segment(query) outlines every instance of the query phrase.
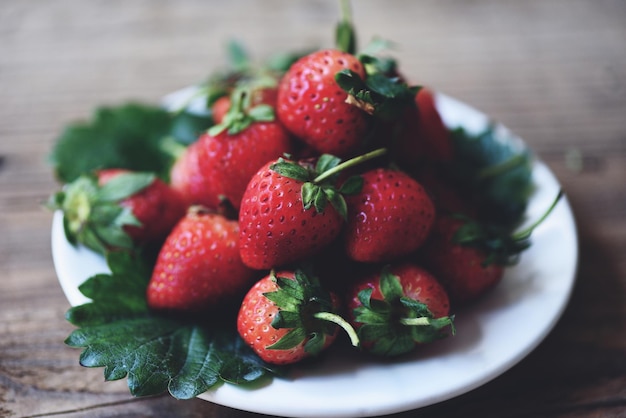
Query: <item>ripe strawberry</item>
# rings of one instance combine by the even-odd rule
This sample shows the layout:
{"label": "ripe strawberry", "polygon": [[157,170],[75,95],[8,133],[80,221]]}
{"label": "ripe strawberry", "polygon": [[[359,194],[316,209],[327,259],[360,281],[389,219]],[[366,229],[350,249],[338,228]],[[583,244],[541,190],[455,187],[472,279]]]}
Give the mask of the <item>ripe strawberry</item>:
{"label": "ripe strawberry", "polygon": [[[288,162],[281,159],[267,164],[252,177],[243,197],[239,217],[241,230],[239,244],[242,259],[246,265],[256,269],[268,269],[294,262],[314,254],[334,240],[339,234],[342,224],[342,216],[333,205],[326,205],[326,197],[321,195],[317,207],[309,200],[303,200],[303,187],[311,181],[314,176],[311,171],[293,162]],[[285,167],[294,169],[295,174],[281,169]]]}
{"label": "ripe strawberry", "polygon": [[380,271],[364,276],[356,282],[348,294],[348,309],[352,317],[351,323],[356,330],[363,349],[376,355],[395,356],[412,351],[417,345],[427,343],[454,333],[453,318],[449,316],[450,306],[447,292],[430,273],[414,264],[405,263],[382,267]]}
{"label": "ripe strawberry", "polygon": [[149,308],[187,312],[192,312],[210,309],[244,294],[254,275],[254,271],[245,266],[240,259],[237,244],[239,229],[236,221],[227,219],[221,215],[205,211],[194,206],[176,226],[166,240],[158,255],[147,290],[147,300]]}
{"label": "ripe strawberry", "polygon": [[338,335],[338,325],[342,326],[351,336],[353,345],[357,345],[358,341],[352,329],[338,314],[341,308],[340,300],[336,294],[323,290],[316,278],[310,278],[300,270],[271,273],[260,280],[249,290],[242,302],[237,320],[237,329],[243,340],[265,361],[272,364],[288,364],[297,362],[308,357],[317,355],[332,344]]}
{"label": "ripe strawberry", "polygon": [[415,106],[406,107],[403,117],[400,118],[399,123],[395,124],[392,132],[393,150],[392,154],[397,161],[408,168],[423,161],[449,162],[453,159],[454,151],[450,132],[443,122],[435,103],[435,94],[431,89],[423,87],[414,95]]}
{"label": "ripe strawberry", "polygon": [[436,275],[447,290],[451,299],[455,303],[466,303],[478,298],[501,281],[504,271],[504,264],[487,262],[489,254],[485,247],[481,247],[479,239],[472,245],[472,224],[465,224],[469,226],[467,235],[462,228],[464,222],[451,216],[438,216],[435,224],[431,238],[423,248],[422,259],[425,266]]}
{"label": "ripe strawberry", "polygon": [[437,218],[431,236],[419,253],[424,265],[434,274],[447,290],[453,303],[463,304],[472,302],[486,293],[502,280],[505,268],[517,262],[520,253],[529,247],[532,231],[549,215],[563,195],[560,191],[553,203],[539,219],[524,229],[512,232],[509,228],[504,228],[496,224],[479,223],[461,215],[441,215]]}
{"label": "ripe strawberry", "polygon": [[272,107],[264,104],[250,108],[248,101],[251,92],[237,89],[233,94],[231,107],[220,125],[216,125],[187,148],[175,163],[171,171],[171,182],[173,187],[181,193],[189,205],[196,204],[215,209],[227,201],[236,209],[239,207],[244,190],[251,176],[267,162],[292,151],[291,139],[287,131],[274,119]]}
{"label": "ripe strawberry", "polygon": [[239,222],[241,230],[239,244],[241,256],[245,264],[255,269],[267,269],[279,267],[313,256],[333,241],[340,233],[346,214],[346,204],[343,195],[352,194],[360,190],[360,178],[351,176],[338,190],[335,186],[340,172],[354,165],[362,163],[383,154],[386,150],[376,150],[344,162],[340,164],[339,158],[325,154],[319,157],[314,167],[308,162],[297,162],[280,159],[268,163],[252,177],[245,191],[239,213]]}
{"label": "ripe strawberry", "polygon": [[[159,242],[164,239],[179,220],[184,216],[187,209],[178,193],[160,179],[156,178],[149,186],[119,201],[120,205],[129,209],[141,225],[128,225],[123,228],[135,243]],[[119,169],[106,169],[98,172],[98,182],[101,187],[123,174],[129,174],[130,171]]]}
{"label": "ripe strawberry", "polygon": [[385,168],[377,168],[362,174],[363,182],[361,192],[347,198],[348,214],[344,240],[347,254],[353,260],[363,262],[387,262],[413,252],[421,246],[428,236],[435,218],[435,208],[429,196],[419,183],[403,172]]}
{"label": "ripe strawberry", "polygon": [[279,83],[277,103],[277,114],[279,119],[290,132],[320,153],[327,153],[342,157],[352,154],[359,149],[368,128],[368,115],[357,107],[347,103],[348,94],[335,82],[335,74],[344,69],[349,69],[361,77],[365,77],[364,67],[354,55],[334,49],[327,49],[314,52],[301,58],[292,65]]}
{"label": "ripe strawberry", "polygon": [[113,249],[131,249],[135,246],[156,243],[164,239],[175,224],[184,214],[186,209],[179,195],[152,173],[138,173],[120,169],[108,169],[97,172],[94,176],[84,175],[67,185],[64,190],[51,197],[51,207],[62,210],[64,214],[64,227],[67,239],[73,244],[80,243],[102,254]]}

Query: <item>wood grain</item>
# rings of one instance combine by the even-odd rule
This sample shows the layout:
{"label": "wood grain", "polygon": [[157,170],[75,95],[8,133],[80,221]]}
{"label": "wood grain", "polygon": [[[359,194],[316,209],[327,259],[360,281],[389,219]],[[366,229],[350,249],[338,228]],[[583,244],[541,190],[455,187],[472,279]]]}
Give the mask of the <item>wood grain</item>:
{"label": "wood grain", "polygon": [[[412,82],[433,86],[486,112],[524,138],[560,179],[573,207],[579,228],[580,248],[579,272],[573,298],[556,328],[540,346],[515,367],[488,384],[455,399],[395,417],[626,417],[626,257],[626,3],[620,0],[482,0],[464,1],[354,0],[354,17],[363,44],[377,34],[398,43],[395,55]],[[24,0],[0,2],[0,298],[0,417],[60,417],[169,416],[239,418],[261,416],[196,400],[180,402],[167,397],[132,399],[123,382],[104,382],[101,369],[84,369],[77,364],[78,352],[62,344],[72,328],[63,318],[68,305],[57,282],[50,254],[50,213],[41,205],[58,186],[46,158],[54,142],[66,124],[88,117],[97,106],[133,100],[155,103],[165,93],[198,82],[224,64],[224,45],[232,37],[240,39],[259,60],[279,51],[331,45],[338,9],[336,1],[232,0],[227,2],[192,0],[134,1]]]}

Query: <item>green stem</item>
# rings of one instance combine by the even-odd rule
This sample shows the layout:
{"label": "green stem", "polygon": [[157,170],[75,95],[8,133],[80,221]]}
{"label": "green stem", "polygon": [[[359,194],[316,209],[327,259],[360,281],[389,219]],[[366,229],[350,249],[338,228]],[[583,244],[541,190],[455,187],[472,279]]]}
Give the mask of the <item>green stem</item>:
{"label": "green stem", "polygon": [[341,327],[348,335],[353,346],[358,347],[360,343],[360,341],[354,328],[344,319],[340,316],[336,314],[328,312],[318,312],[313,315],[315,318],[327,321],[332,322]]}
{"label": "green stem", "polygon": [[522,230],[514,233],[512,236],[513,239],[516,240],[525,238],[529,236],[535,228],[545,220],[553,210],[562,197],[563,197],[564,193],[562,189],[560,189],[556,197],[546,212],[538,219],[530,225]]}
{"label": "green stem", "polygon": [[416,318],[403,318],[399,320],[400,323],[404,325],[411,326],[427,326],[431,324],[430,318],[424,317],[420,317]]}
{"label": "green stem", "polygon": [[482,180],[499,176],[508,171],[519,166],[526,164],[528,159],[527,155],[522,153],[523,154],[518,154],[507,160],[501,163],[484,169],[480,171],[477,175],[478,179]]}
{"label": "green stem", "polygon": [[342,171],[347,168],[352,167],[370,160],[377,157],[381,156],[387,153],[387,148],[380,148],[373,151],[360,155],[349,160],[343,162],[339,164],[333,168],[326,171],[317,176],[313,181],[313,183],[317,184],[329,177],[333,175]]}
{"label": "green stem", "polygon": [[351,10],[350,1],[348,0],[340,0],[341,14],[343,23],[344,22],[351,23],[352,21],[352,14]]}

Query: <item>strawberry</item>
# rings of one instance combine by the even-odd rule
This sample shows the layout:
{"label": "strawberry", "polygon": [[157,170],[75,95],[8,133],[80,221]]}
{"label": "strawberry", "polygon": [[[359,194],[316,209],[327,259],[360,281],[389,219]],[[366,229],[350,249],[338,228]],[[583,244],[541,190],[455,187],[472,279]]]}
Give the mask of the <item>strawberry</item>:
{"label": "strawberry", "polygon": [[239,213],[240,235],[239,246],[242,259],[245,264],[255,269],[269,269],[296,262],[314,255],[333,241],[340,233],[346,214],[346,206],[343,194],[353,193],[361,186],[357,178],[349,178],[339,190],[335,186],[338,173],[349,166],[363,162],[382,154],[385,150],[377,150],[339,164],[340,160],[336,157],[325,154],[318,159],[315,167],[305,163],[286,160],[282,158],[268,163],[252,177],[245,191]]}
{"label": "strawberry", "polygon": [[425,266],[434,274],[447,290],[453,303],[466,304],[476,300],[498,284],[502,279],[506,267],[516,263],[521,253],[530,246],[530,237],[534,229],[546,219],[563,195],[561,191],[546,212],[536,221],[523,229],[513,232],[496,224],[479,223],[465,216],[456,214],[439,216],[435,223],[431,237],[420,251],[420,256]]}
{"label": "strawberry", "polygon": [[250,92],[244,89],[237,89],[231,97],[232,103],[228,112],[224,117],[222,123],[213,127],[187,148],[185,152],[177,159],[171,171],[172,186],[181,193],[189,205],[196,204],[216,209],[226,201],[236,209],[239,207],[244,190],[251,176],[265,163],[291,151],[292,147],[291,139],[287,131],[274,119],[273,110],[269,105],[263,104],[251,108],[249,104]]}
{"label": "strawberry", "polygon": [[250,284],[255,272],[244,265],[240,259],[237,244],[239,230],[237,221],[230,220],[221,215],[209,212],[198,207],[192,207],[176,226],[167,238],[158,255],[146,293],[148,305],[151,309],[190,312],[202,311],[213,308],[244,294]]}
{"label": "strawberry", "polygon": [[100,253],[115,249],[131,249],[135,246],[151,244],[160,244],[180,218],[184,216],[186,208],[180,196],[164,182],[151,173],[140,173],[122,169],[108,169],[99,171],[94,175],[83,175],[67,185],[64,190],[54,195],[51,204],[53,208],[62,210],[64,214],[64,225],[66,236],[71,243],[80,243]]}
{"label": "strawberry", "polygon": [[414,96],[415,106],[406,107],[398,124],[394,125],[392,134],[393,146],[393,156],[399,163],[409,168],[414,165],[423,161],[448,162],[452,161],[454,154],[452,138],[448,129],[443,122],[436,105],[434,92],[426,87],[421,87]]}
{"label": "strawberry", "polygon": [[310,277],[300,270],[272,272],[253,285],[244,298],[240,308],[237,320],[237,329],[243,340],[265,361],[272,364],[288,364],[297,362],[308,357],[317,355],[331,345],[338,335],[338,325],[344,328],[351,337],[353,345],[358,345],[358,340],[351,327],[338,314],[341,308],[340,298],[335,294],[324,290],[315,277]]}
{"label": "strawberry", "polygon": [[361,262],[387,262],[413,252],[421,246],[428,236],[435,218],[435,208],[430,198],[422,186],[415,180],[403,172],[386,168],[378,168],[362,173],[363,184],[361,192],[347,198],[348,214],[344,239],[347,254],[351,259]]}
{"label": "strawberry", "polygon": [[360,277],[347,294],[347,307],[351,317],[350,322],[356,330],[363,349],[376,355],[389,356],[397,356],[411,351],[418,345],[427,343],[454,333],[453,318],[449,316],[450,310],[449,298],[445,290],[433,276],[421,267],[410,263],[383,266],[379,271]]}
{"label": "strawberry", "polygon": [[487,263],[489,254],[485,248],[481,248],[480,245],[471,245],[468,238],[462,237],[464,221],[445,215],[439,217],[435,223],[431,239],[423,248],[422,259],[425,266],[436,275],[447,290],[451,299],[455,303],[466,303],[478,298],[501,281],[504,271],[504,266],[500,263]]}
{"label": "strawberry", "polygon": [[[136,243],[159,242],[166,237],[174,226],[184,215],[187,209],[179,195],[168,185],[156,177],[153,182],[146,188],[120,201],[120,205],[129,209],[137,219],[140,225],[128,225],[123,228]],[[123,174],[127,174],[131,171],[120,169],[105,169],[98,172],[98,182],[101,187]]]}
{"label": "strawberry", "polygon": [[366,75],[362,64],[354,55],[334,49],[327,49],[314,52],[301,58],[293,64],[279,82],[277,102],[277,116],[288,130],[319,153],[326,153],[342,157],[352,154],[359,149],[368,128],[369,116],[359,108],[345,102],[349,95],[335,82],[335,74],[344,69],[349,69],[362,78]]}

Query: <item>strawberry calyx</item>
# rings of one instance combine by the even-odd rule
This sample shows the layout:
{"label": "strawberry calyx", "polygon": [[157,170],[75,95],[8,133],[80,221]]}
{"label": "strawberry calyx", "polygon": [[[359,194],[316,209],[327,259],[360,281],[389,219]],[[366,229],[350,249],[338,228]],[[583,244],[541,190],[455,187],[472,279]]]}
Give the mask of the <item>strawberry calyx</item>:
{"label": "strawberry calyx", "polygon": [[276,329],[286,328],[290,330],[280,339],[265,349],[286,350],[298,346],[305,340],[304,350],[311,355],[315,355],[322,351],[325,346],[328,336],[334,335],[338,326],[347,333],[353,346],[359,346],[359,341],[356,332],[338,313],[330,293],[322,288],[318,279],[314,276],[307,275],[301,269],[295,271],[294,279],[277,276],[273,270],[270,278],[277,284],[278,290],[262,294],[278,307],[278,311],[270,325]]}
{"label": "strawberry calyx", "polygon": [[275,113],[273,107],[267,104],[259,104],[251,107],[251,100],[254,90],[265,87],[274,87],[274,84],[266,80],[253,83],[246,83],[234,89],[230,96],[231,104],[221,123],[209,128],[208,133],[214,137],[225,131],[230,135],[234,135],[243,131],[249,127],[253,122],[271,122],[275,120]]}
{"label": "strawberry calyx", "polygon": [[470,246],[475,247],[481,250],[487,255],[482,263],[483,267],[492,264],[507,266],[513,265],[517,263],[522,252],[531,246],[530,239],[533,231],[546,219],[556,206],[564,194],[560,189],[556,196],[546,211],[536,220],[522,229],[511,232],[510,229],[504,228],[496,224],[492,224],[483,222],[478,222],[462,214],[451,214],[452,217],[462,222],[452,237],[453,242],[465,246]]}
{"label": "strawberry calyx", "polygon": [[360,291],[357,296],[361,304],[353,310],[355,322],[360,323],[357,333],[362,343],[369,346],[368,351],[374,354],[386,356],[395,356],[409,352],[418,344],[431,342],[448,336],[447,327],[453,335],[455,331],[453,316],[448,316],[436,318],[426,304],[406,296],[398,277],[389,271],[389,266],[382,267],[379,283],[381,293],[385,299],[381,300],[372,298],[373,288],[367,288]]}
{"label": "strawberry calyx", "polygon": [[409,107],[415,107],[415,97],[421,86],[410,86],[396,76],[390,76],[385,71],[379,70],[379,59],[368,55],[359,57],[368,71],[364,80],[352,70],[344,69],[335,74],[335,81],[348,95],[346,102],[359,108],[369,114],[385,120],[394,120],[403,114],[403,110]]}
{"label": "strawberry calyx", "polygon": [[290,161],[280,157],[277,162],[271,165],[270,169],[283,176],[291,178],[302,182],[302,201],[304,209],[308,210],[313,207],[318,213],[322,213],[329,202],[345,220],[347,216],[347,206],[344,196],[356,194],[360,192],[363,182],[361,176],[350,176],[338,189],[336,185],[339,174],[349,168],[386,154],[387,149],[381,148],[342,162],[340,158],[329,154],[323,154],[318,158],[314,168],[301,162]]}
{"label": "strawberry calyx", "polygon": [[143,190],[155,181],[156,175],[152,173],[121,173],[100,186],[95,175],[83,175],[67,185],[60,191],[51,196],[48,205],[51,209],[57,209],[63,211],[63,221],[64,231],[68,241],[74,245],[82,244],[91,249],[100,253],[105,253],[112,248],[125,249],[133,249],[133,241],[123,228],[127,226],[141,226],[140,222],[133,214],[130,208],[120,205],[121,201]]}

